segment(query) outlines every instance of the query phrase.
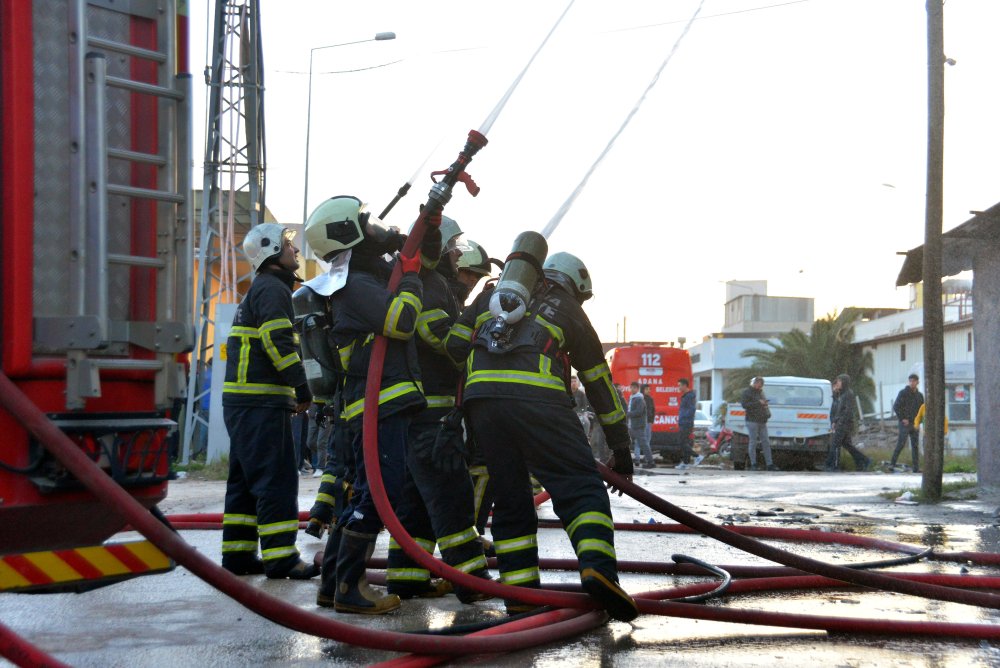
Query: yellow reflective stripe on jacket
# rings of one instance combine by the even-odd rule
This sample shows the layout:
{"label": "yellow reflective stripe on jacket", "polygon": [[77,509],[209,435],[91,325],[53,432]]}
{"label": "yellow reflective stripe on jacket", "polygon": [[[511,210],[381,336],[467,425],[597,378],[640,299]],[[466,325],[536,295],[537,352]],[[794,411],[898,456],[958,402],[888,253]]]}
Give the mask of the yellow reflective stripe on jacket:
{"label": "yellow reflective stripe on jacket", "polygon": [[355,345],[354,340],[348,345],[337,349],[338,354],[342,370],[348,370]]}
{"label": "yellow reflective stripe on jacket", "polygon": [[578,374],[580,381],[586,385],[597,381],[604,385],[613,403],[612,411],[605,413],[598,414],[598,419],[601,425],[609,425],[626,419],[626,413],[618,394],[613,385],[610,370],[606,362],[602,362],[594,367]]}
{"label": "yellow reflective stripe on jacket", "polygon": [[422,310],[422,304],[420,299],[415,295],[411,293],[403,291],[392,300],[386,315],[382,334],[390,338],[406,340],[412,336],[413,330],[399,329],[399,322],[403,314],[405,308],[408,306],[414,310],[415,314],[419,314]]}
{"label": "yellow reflective stripe on jacket", "polygon": [[292,323],[286,318],[280,318],[263,323],[259,329],[263,349],[271,360],[277,370],[281,371],[295,363],[301,361],[297,351],[293,351],[283,358],[273,342],[271,335],[273,331],[280,329],[292,329]]}
{"label": "yellow reflective stripe on jacket", "polygon": [[230,331],[231,336],[254,338],[259,338],[260,335],[258,330],[254,328],[242,326],[233,326]]}
{"label": "yellow reflective stripe on jacket", "polygon": [[494,318],[494,316],[487,310],[477,316],[475,322],[474,328],[477,329],[484,323]]}
{"label": "yellow reflective stripe on jacket", "polygon": [[294,389],[289,386],[285,386],[254,383],[225,382],[223,391],[227,393],[246,394],[262,394],[286,396],[294,398],[295,394]]}
{"label": "yellow reflective stripe on jacket", "polygon": [[575,531],[583,524],[596,524],[604,527],[611,531],[615,530],[612,518],[603,513],[597,512],[584,512],[573,520],[566,529],[567,533],[572,540]]}
{"label": "yellow reflective stripe on jacket", "polygon": [[564,392],[566,388],[563,380],[551,373],[551,359],[545,355],[539,355],[539,371],[535,372],[515,370],[485,370],[471,371],[476,351],[472,351],[468,359],[469,372],[467,378],[466,386],[469,387],[477,383],[505,383],[520,384],[556,390]]}
{"label": "yellow reflective stripe on jacket", "polygon": [[426,399],[428,408],[442,408],[453,407],[455,404],[455,396],[451,395],[429,395],[425,397]]}
{"label": "yellow reflective stripe on jacket", "polygon": [[579,380],[584,384],[592,382],[603,376],[610,378],[610,370],[606,362],[601,362],[601,363],[590,369],[579,372]]}
{"label": "yellow reflective stripe on jacket", "polygon": [[443,309],[433,309],[433,310],[421,312],[417,317],[416,328],[418,334],[423,341],[436,351],[441,351],[443,346],[443,341],[435,335],[431,329],[431,325],[436,322],[450,318]]}
{"label": "yellow reflective stripe on jacket", "polygon": [[541,316],[536,314],[535,317],[536,322],[543,326],[557,342],[559,348],[562,348],[565,342],[564,330],[556,325],[547,321]]}
{"label": "yellow reflective stripe on jacket", "polygon": [[473,329],[465,325],[459,324],[454,324],[446,337],[446,340],[452,336],[464,341],[471,341]]}
{"label": "yellow reflective stripe on jacket", "polygon": [[[420,392],[419,388],[412,382],[405,381],[381,390],[379,394],[379,405],[413,392]],[[363,413],[365,399],[361,398],[350,404],[344,409],[344,418],[348,420],[355,418]]]}

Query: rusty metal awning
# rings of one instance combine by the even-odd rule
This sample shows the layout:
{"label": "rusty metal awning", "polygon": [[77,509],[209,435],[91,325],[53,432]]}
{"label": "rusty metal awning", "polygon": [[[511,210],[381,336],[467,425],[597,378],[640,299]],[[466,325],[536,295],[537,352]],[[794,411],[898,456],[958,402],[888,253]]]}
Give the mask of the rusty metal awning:
{"label": "rusty metal awning", "polygon": [[[976,212],[974,217],[942,235],[942,276],[950,276],[973,268],[973,259],[976,249],[987,243],[1000,249],[1000,202],[986,211]],[[922,278],[923,245],[908,251],[896,283],[899,286],[920,282]]]}

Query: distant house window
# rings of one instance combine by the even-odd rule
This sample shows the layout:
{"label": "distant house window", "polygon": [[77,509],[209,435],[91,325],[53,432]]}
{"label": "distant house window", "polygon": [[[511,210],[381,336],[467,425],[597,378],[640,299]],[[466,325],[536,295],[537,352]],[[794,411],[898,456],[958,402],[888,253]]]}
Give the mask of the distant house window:
{"label": "distant house window", "polygon": [[906,344],[901,344],[900,347],[900,361],[902,362],[906,361]]}
{"label": "distant house window", "polygon": [[968,352],[972,352],[973,348],[973,336],[972,332],[968,332],[970,333],[967,333],[967,350]]}
{"label": "distant house window", "polygon": [[695,353],[690,356],[690,359],[691,363],[696,364],[700,362],[700,353]]}
{"label": "distant house window", "polygon": [[971,384],[956,384],[952,385],[946,385],[947,410],[947,414],[950,420],[955,422],[966,421],[970,421],[973,419],[972,412],[973,401],[972,400],[973,388]]}

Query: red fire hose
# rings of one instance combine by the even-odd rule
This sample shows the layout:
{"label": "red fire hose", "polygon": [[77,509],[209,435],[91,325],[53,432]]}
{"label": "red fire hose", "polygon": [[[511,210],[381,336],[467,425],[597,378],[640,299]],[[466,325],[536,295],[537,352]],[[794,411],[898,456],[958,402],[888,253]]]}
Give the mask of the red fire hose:
{"label": "red fire hose", "polygon": [[[494,653],[519,649],[569,636],[569,631],[557,625],[512,634],[468,637],[414,636],[398,633],[360,629],[299,609],[249,586],[200,554],[157,520],[98,468],[10,382],[6,375],[0,374],[0,403],[9,411],[88,488],[179,563],[206,581],[252,610],[290,628],[322,637],[367,647],[439,655]],[[818,617],[797,617],[757,611],[731,611],[721,608],[643,600],[638,603],[644,612],[737,621],[749,624],[754,618],[763,624],[860,632],[905,633],[924,635],[966,635],[970,637],[993,638],[997,627],[979,625],[959,625],[939,623],[906,623]],[[547,596],[546,604],[566,598]],[[24,653],[13,650],[13,657],[25,657]],[[7,638],[3,646],[5,650],[13,646]],[[30,664],[45,665],[44,661],[34,662]],[[545,596],[547,592],[532,592]],[[930,579],[931,583],[945,581]],[[704,534],[704,527],[697,527]]]}
{"label": "red fire hose", "polygon": [[506,652],[552,642],[564,637],[565,629],[549,627],[476,638],[431,636],[361,628],[307,611],[249,585],[197,551],[167,526],[159,521],[94,463],[4,374],[0,371],[0,404],[9,412],[90,491],[108,505],[109,511],[117,513],[166,554],[206,582],[256,613],[286,627],[316,636],[369,648],[426,654],[469,654]]}

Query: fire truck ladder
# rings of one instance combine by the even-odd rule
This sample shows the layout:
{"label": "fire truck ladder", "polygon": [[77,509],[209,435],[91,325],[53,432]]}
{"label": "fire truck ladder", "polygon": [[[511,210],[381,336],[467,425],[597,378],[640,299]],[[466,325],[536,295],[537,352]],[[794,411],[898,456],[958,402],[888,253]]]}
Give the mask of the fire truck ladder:
{"label": "fire truck ladder", "polygon": [[[101,370],[155,371],[155,404],[163,408],[184,389],[172,355],[191,349],[190,251],[192,218],[190,194],[190,75],[177,73],[177,8],[174,1],[120,3],[97,0],[70,0],[66,6],[69,34],[69,207],[69,257],[67,313],[35,318],[35,352],[67,355],[67,410],[83,408],[86,397],[101,397]],[[41,14],[52,13],[45,3],[35,3],[36,22],[53,21]],[[150,353],[129,354],[130,344]]]}
{"label": "fire truck ladder", "polygon": [[212,391],[205,383],[213,360],[219,360],[215,375],[224,376],[224,351],[215,349],[216,323],[220,323],[220,331],[229,325],[236,305],[251,276],[247,269],[240,276],[237,249],[249,229],[264,221],[264,174],[263,69],[258,0],[217,0],[214,6],[214,34],[211,67],[206,69],[209,105],[203,188],[200,204],[200,232],[197,242],[197,282],[196,349],[190,366],[183,438],[182,462],[187,463],[197,447],[195,436],[212,433],[207,457],[210,461],[229,448],[218,394],[207,416],[198,409]]}

